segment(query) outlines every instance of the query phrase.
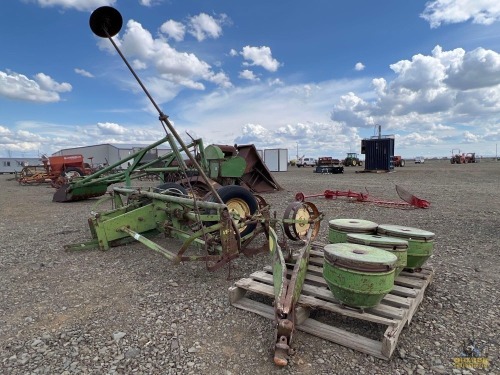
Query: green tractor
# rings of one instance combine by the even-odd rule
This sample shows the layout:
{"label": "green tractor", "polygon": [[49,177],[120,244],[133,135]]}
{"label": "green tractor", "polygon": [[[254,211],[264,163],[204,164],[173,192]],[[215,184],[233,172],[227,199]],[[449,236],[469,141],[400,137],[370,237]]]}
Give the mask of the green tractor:
{"label": "green tractor", "polygon": [[347,155],[345,159],[343,161],[343,165],[346,166],[362,166],[362,162],[359,158],[357,153],[347,153]]}

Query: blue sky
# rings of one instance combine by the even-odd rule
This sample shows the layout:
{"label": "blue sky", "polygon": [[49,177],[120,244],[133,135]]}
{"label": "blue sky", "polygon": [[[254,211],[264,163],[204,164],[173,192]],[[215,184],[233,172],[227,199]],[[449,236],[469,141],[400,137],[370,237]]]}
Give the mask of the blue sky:
{"label": "blue sky", "polygon": [[359,152],[362,139],[376,135],[380,124],[383,135],[395,135],[395,153],[407,158],[418,156],[449,156],[452,149],[494,157],[500,137],[500,5],[499,0],[433,0],[429,1],[371,0],[330,1],[262,0],[247,2],[220,0],[8,0],[3,3],[0,15],[0,41],[3,51],[0,61],[0,157],[32,157],[66,148],[104,143],[149,144],[165,136],[158,115],[108,40],[95,37],[89,27],[89,16],[98,6],[109,5],[118,9],[123,17],[123,27],[114,39],[164,113],[168,115],[179,133],[203,138],[205,143],[238,144],[254,143],[259,148],[288,148],[290,158],[298,155],[343,157],[346,152]]}

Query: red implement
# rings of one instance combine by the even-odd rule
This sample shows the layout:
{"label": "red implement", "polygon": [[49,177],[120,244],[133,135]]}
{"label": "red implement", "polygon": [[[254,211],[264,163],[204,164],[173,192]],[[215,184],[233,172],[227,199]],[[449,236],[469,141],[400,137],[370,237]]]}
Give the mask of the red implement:
{"label": "red implement", "polygon": [[396,184],[396,190],[399,196],[404,202],[386,201],[373,198],[366,194],[351,191],[327,190],[320,194],[305,195],[304,193],[298,192],[295,196],[295,200],[302,202],[307,198],[319,197],[323,197],[327,199],[335,199],[338,197],[346,197],[354,200],[358,202],[365,202],[387,207],[406,208],[430,208],[430,202],[419,198],[413,195],[401,187]]}

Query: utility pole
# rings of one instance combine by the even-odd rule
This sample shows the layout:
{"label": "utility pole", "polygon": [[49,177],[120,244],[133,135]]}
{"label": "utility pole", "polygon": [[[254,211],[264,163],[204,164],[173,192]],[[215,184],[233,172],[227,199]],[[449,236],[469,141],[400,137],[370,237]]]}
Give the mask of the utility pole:
{"label": "utility pole", "polygon": [[299,149],[298,142],[296,142],[296,157],[298,161],[299,158]]}

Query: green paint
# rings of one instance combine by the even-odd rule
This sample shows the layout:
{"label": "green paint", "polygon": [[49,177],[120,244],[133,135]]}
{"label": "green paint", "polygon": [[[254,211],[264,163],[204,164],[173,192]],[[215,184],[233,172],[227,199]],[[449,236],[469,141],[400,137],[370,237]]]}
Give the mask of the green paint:
{"label": "green paint", "polygon": [[333,266],[325,262],[323,268],[323,276],[334,296],[342,303],[348,306],[360,308],[366,308],[375,307],[384,297],[388,293],[393,289],[395,273],[394,269],[385,272],[373,273],[361,272]]}
{"label": "green paint", "polygon": [[342,303],[349,306],[361,308],[375,307],[393,287],[395,275],[395,264],[398,258],[391,253],[384,250],[369,246],[349,243],[327,244],[324,249],[324,257],[323,276],[334,296]]}
{"label": "green paint", "polygon": [[416,269],[421,268],[430,257],[432,255],[434,247],[434,241],[424,241],[418,240],[408,239],[409,246],[408,249],[407,266],[404,268],[412,269]]}
{"label": "green paint", "polygon": [[335,229],[329,228],[329,232],[328,237],[329,243],[333,244],[338,243],[345,243],[347,240],[347,232],[342,231]]}

